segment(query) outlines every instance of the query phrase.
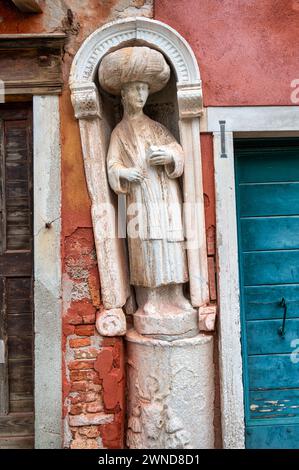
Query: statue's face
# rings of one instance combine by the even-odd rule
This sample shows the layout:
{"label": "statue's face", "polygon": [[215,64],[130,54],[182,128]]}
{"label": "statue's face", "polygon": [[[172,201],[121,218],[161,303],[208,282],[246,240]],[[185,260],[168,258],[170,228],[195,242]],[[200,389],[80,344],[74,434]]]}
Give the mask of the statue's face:
{"label": "statue's face", "polygon": [[122,98],[124,107],[130,107],[132,110],[139,111],[143,108],[147,100],[149,93],[149,87],[147,83],[141,82],[131,82],[133,83],[128,83],[123,86],[122,91]]}

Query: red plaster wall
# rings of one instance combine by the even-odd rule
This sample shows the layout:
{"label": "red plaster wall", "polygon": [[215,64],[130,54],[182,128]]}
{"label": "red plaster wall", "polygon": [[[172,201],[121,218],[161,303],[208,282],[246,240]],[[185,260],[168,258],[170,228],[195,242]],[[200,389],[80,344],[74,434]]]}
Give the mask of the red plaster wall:
{"label": "red plaster wall", "polygon": [[299,22],[299,0],[155,0],[155,18],[165,22],[181,33],[191,45],[197,57],[203,82],[204,106],[281,105],[291,105],[290,95],[292,90],[290,84],[293,79],[299,78],[299,62],[298,58],[299,44],[298,26]]}
{"label": "red plaster wall", "polygon": [[209,281],[210,301],[217,301],[215,266],[215,251],[216,253],[215,238],[216,225],[215,214],[215,199],[214,176],[213,149],[213,136],[208,133],[203,133],[201,136],[202,171],[203,173],[203,188],[204,194],[205,216],[206,229],[207,243],[208,263],[209,277]]}

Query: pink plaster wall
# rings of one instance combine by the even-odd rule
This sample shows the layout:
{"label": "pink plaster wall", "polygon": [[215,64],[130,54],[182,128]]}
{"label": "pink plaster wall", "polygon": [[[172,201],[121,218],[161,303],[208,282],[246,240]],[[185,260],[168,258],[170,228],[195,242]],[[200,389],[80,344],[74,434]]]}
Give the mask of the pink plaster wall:
{"label": "pink plaster wall", "polygon": [[209,106],[291,105],[291,81],[299,77],[299,0],[155,0],[155,18],[165,22],[181,33],[188,41],[196,54],[200,68],[203,82],[204,104]]}

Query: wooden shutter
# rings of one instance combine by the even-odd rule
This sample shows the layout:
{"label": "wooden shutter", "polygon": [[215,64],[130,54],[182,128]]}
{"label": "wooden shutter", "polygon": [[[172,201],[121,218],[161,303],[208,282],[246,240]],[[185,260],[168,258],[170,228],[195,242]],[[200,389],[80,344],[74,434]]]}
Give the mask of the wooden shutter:
{"label": "wooden shutter", "polygon": [[16,448],[33,447],[33,413],[34,409],[33,398],[33,288],[32,284],[33,258],[32,216],[33,209],[32,184],[32,115],[31,104],[9,105],[3,105],[0,109],[0,341],[0,448]]}

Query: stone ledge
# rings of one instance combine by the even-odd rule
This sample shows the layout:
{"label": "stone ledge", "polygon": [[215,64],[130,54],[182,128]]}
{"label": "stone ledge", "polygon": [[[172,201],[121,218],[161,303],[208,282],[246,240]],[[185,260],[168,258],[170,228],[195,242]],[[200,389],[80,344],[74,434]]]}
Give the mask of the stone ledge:
{"label": "stone ledge", "polygon": [[200,345],[204,345],[213,341],[213,335],[205,335],[204,333],[200,333],[190,338],[175,339],[174,341],[169,341],[160,339],[156,339],[149,336],[145,336],[138,334],[135,329],[130,329],[126,335],[126,340],[131,343],[136,343],[142,345],[151,347],[172,348],[185,348],[189,346],[194,347]]}
{"label": "stone ledge", "polygon": [[163,339],[167,340],[173,337],[173,339],[177,339],[196,336],[198,332],[198,321],[196,309],[184,310],[175,309],[177,310],[172,309],[168,312],[162,313],[158,312],[150,314],[145,314],[141,309],[134,313],[134,326],[136,331],[141,335],[149,335],[158,339]]}
{"label": "stone ledge", "polygon": [[114,420],[114,415],[112,414],[96,413],[92,413],[88,414],[82,414],[73,416],[69,416],[69,425],[72,426],[76,427],[94,425],[100,425],[110,423]]}

